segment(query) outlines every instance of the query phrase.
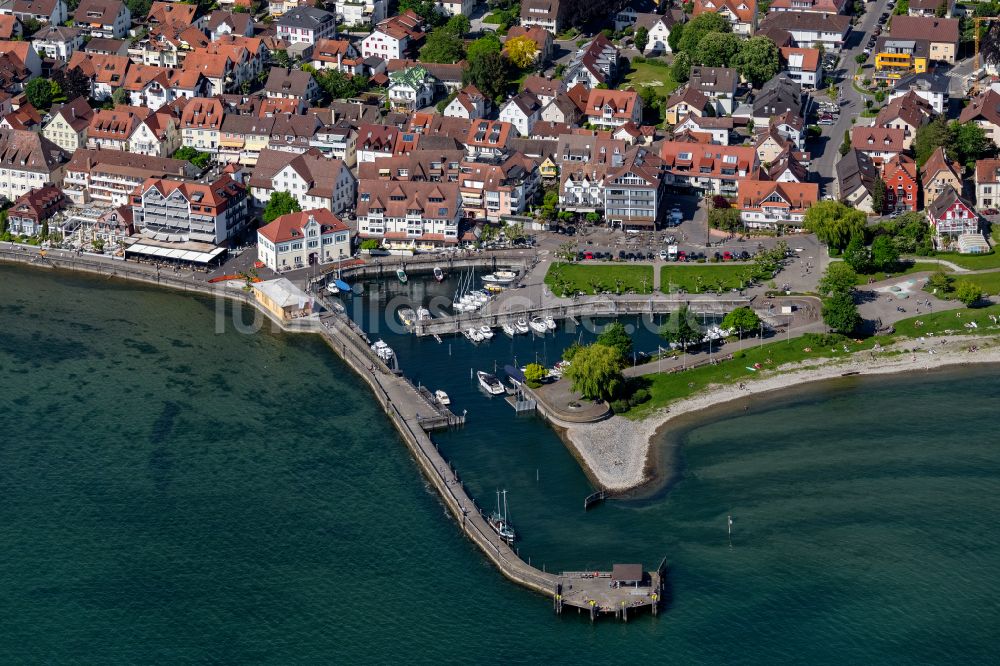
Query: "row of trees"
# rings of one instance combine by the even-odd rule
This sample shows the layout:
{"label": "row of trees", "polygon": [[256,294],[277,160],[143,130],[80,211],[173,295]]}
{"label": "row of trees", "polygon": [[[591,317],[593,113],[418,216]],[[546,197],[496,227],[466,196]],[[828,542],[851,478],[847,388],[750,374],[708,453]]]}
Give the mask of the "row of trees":
{"label": "row of trees", "polygon": [[748,39],[733,34],[731,25],[725,17],[716,13],[704,13],[686,23],[673,26],[668,41],[675,55],[671,73],[677,82],[687,82],[692,65],[734,68],[757,88],[780,71],[779,52],[774,42],[767,37],[755,37]]}
{"label": "row of trees", "polygon": [[974,123],[961,123],[956,120],[949,124],[942,114],[917,130],[913,145],[917,164],[922,167],[938,147],[945,147],[949,157],[970,169],[974,168],[975,161],[996,153],[997,147],[987,136],[982,127]]}
{"label": "row of trees", "polygon": [[858,312],[854,297],[858,277],[856,272],[845,262],[833,262],[828,267],[824,275],[820,280],[818,290],[822,297],[822,307],[821,311],[824,323],[836,332],[847,335],[856,330],[861,325],[861,318]]}

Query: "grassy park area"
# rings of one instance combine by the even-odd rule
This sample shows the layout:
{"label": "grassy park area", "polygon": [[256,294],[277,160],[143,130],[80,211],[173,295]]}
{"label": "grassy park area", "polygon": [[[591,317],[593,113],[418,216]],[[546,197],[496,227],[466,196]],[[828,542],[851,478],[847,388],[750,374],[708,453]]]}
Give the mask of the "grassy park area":
{"label": "grassy park area", "polygon": [[950,262],[967,269],[972,270],[983,270],[987,269],[1000,268],[1000,253],[995,252],[987,254],[965,254],[940,252],[935,254],[933,258]]}
{"label": "grassy park area", "polygon": [[858,274],[857,285],[866,285],[871,277],[877,282],[887,279],[888,276],[897,277],[919,272],[933,272],[942,271],[947,273],[953,271],[950,267],[932,262],[913,262],[900,269],[888,273],[879,271],[871,274]]}
{"label": "grassy park area", "polygon": [[692,294],[703,293],[708,291],[719,292],[742,288],[751,280],[755,266],[747,264],[680,264],[662,265],[660,286],[663,293],[673,293],[681,290]]}
{"label": "grassy park area", "polygon": [[606,292],[617,293],[625,293],[632,292],[644,294],[652,293],[653,279],[652,267],[645,265],[591,265],[571,263],[553,263],[546,274],[545,283],[556,295],[568,295],[576,293],[593,294]]}
{"label": "grassy park area", "polygon": [[668,96],[678,87],[678,83],[673,80],[669,66],[646,63],[632,63],[629,73],[624,76],[626,83],[638,87],[652,87],[664,97]]}
{"label": "grassy park area", "polygon": [[[675,401],[698,393],[713,385],[726,385],[753,380],[758,371],[772,370],[785,364],[812,359],[849,357],[854,352],[870,350],[877,344],[888,345],[903,339],[932,335],[1000,335],[1000,325],[994,324],[990,316],[1000,316],[1000,304],[984,308],[969,308],[922,314],[897,322],[893,335],[882,335],[859,341],[837,335],[810,334],[789,340],[778,340],[762,345],[755,339],[746,339],[744,350],[735,354],[733,360],[721,360],[715,365],[706,365],[689,371],[648,375],[650,400],[633,408],[625,415],[628,419],[640,420],[650,413]],[[705,353],[692,357],[692,362],[703,360]],[[977,328],[965,328],[971,322],[975,322]]]}

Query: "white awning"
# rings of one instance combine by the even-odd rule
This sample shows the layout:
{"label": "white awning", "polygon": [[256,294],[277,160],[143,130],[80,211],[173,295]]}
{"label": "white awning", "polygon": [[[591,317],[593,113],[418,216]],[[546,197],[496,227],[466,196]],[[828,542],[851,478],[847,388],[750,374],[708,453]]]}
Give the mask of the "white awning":
{"label": "white awning", "polygon": [[125,249],[126,254],[139,255],[156,258],[161,258],[185,262],[206,264],[210,263],[226,252],[226,248],[218,247],[206,252],[159,246],[146,244],[140,241],[133,244]]}

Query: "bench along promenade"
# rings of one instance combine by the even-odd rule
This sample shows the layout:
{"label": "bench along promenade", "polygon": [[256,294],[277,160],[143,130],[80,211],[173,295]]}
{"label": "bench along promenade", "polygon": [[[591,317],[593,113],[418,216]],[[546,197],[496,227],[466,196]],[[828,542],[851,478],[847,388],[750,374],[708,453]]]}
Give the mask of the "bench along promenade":
{"label": "bench along promenade", "polygon": [[0,261],[51,269],[64,269],[157,285],[234,301],[252,306],[283,331],[319,334],[334,352],[366,383],[400,435],[424,476],[430,481],[463,532],[509,580],[551,598],[554,611],[559,614],[568,607],[588,614],[592,621],[604,613],[628,621],[629,615],[648,608],[656,615],[663,601],[666,569],[665,558],[654,571],[644,571],[638,564],[615,564],[611,570],[555,573],[537,569],[522,559],[517,551],[500,538],[487,521],[488,516],[467,493],[457,471],[442,455],[428,432],[441,425],[436,418],[428,415],[428,400],[411,382],[385,365],[370,349],[354,323],[345,315],[328,312],[283,323],[261,307],[250,294],[243,290],[171,274],[151,266],[68,253],[48,252],[44,254],[32,249],[0,247]]}

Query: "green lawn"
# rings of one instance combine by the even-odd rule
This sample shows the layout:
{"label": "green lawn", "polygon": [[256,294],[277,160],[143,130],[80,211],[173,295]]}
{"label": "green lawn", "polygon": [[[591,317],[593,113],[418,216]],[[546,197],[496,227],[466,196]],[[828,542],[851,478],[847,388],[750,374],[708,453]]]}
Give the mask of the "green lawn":
{"label": "green lawn", "polygon": [[626,293],[630,291],[637,293],[652,293],[653,277],[652,267],[640,265],[590,265],[570,263],[553,263],[546,274],[545,282],[556,295],[581,292],[587,294],[601,293],[607,291],[614,293]]}
{"label": "green lawn", "polygon": [[954,275],[956,281],[962,280],[966,280],[978,285],[985,295],[993,295],[1000,294],[1000,272],[985,273],[972,274],[964,273]]}
{"label": "green lawn", "polygon": [[[935,272],[939,271],[946,272],[952,272],[951,268],[947,266],[943,266],[933,262],[915,262],[905,267],[904,269],[895,271],[889,273],[893,278],[918,272]],[[881,281],[888,278],[886,272],[877,272],[869,275],[858,275],[857,285],[864,285],[868,283],[869,278],[874,278],[875,281]]]}
{"label": "green lawn", "polygon": [[[975,309],[969,308],[922,314],[897,322],[894,334],[875,337],[859,342],[840,336],[831,336],[825,345],[820,335],[805,336],[787,341],[781,340],[758,346],[748,339],[745,350],[736,354],[733,360],[720,361],[717,365],[707,365],[689,371],[648,375],[650,400],[629,410],[624,416],[638,421],[655,410],[704,390],[711,386],[753,381],[758,372],[748,369],[759,363],[763,371],[812,358],[846,358],[852,353],[872,349],[876,343],[887,345],[905,338],[916,338],[930,334],[1000,335],[1000,328],[991,321],[989,315],[1000,316],[1000,305]],[[977,328],[965,328],[969,322],[976,322]],[[693,358],[700,360],[705,356],[700,355]]]}
{"label": "green lawn", "polygon": [[[752,340],[747,341],[745,350],[736,354],[733,360],[720,361],[717,365],[708,365],[684,372],[652,374],[645,377],[652,382],[648,389],[651,399],[647,402],[637,406],[626,413],[627,418],[638,420],[655,410],[675,401],[697,393],[714,384],[731,384],[753,380],[757,375],[756,371],[748,369],[759,363],[762,370],[771,370],[785,364],[798,362],[811,358],[847,357],[851,352],[873,348],[875,341],[869,340],[859,343],[840,336],[831,336],[832,343],[822,346],[817,343],[821,336],[768,343],[762,346],[755,346]],[[850,352],[843,352],[845,344]],[[693,357],[700,361],[703,355]]]}
{"label": "green lawn", "polygon": [[682,290],[693,294],[708,291],[718,292],[741,288],[750,280],[755,266],[748,264],[696,264],[674,264],[666,265],[661,268],[661,290],[665,293],[672,293]]}
{"label": "green lawn", "polygon": [[947,253],[936,253],[933,258],[951,262],[964,268],[972,270],[980,270],[994,268],[1000,268],[1000,253],[995,252],[988,254],[969,254]]}
{"label": "green lawn", "polygon": [[650,86],[656,88],[659,93],[665,97],[670,95],[678,86],[677,82],[673,80],[669,67],[662,66],[645,63],[632,64],[630,72],[624,76],[625,83],[635,85],[637,89],[641,86],[645,87]]}

